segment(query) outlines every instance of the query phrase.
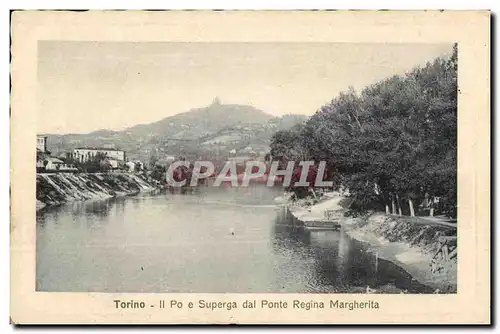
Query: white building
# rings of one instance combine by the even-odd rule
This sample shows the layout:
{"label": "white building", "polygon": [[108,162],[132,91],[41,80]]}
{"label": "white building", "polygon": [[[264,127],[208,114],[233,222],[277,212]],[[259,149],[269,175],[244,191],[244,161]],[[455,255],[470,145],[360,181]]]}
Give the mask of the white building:
{"label": "white building", "polygon": [[131,161],[130,161],[125,164],[128,170],[128,172],[134,172],[135,170],[135,163]]}
{"label": "white building", "polygon": [[[77,169],[75,166],[66,164],[61,160],[57,158],[52,157],[48,157],[44,160],[45,162],[45,170],[48,171],[53,171],[66,172],[77,171]],[[42,163],[41,167],[43,167],[44,163]],[[36,167],[39,167],[38,163]]]}
{"label": "white building", "polygon": [[112,169],[116,169],[119,168],[120,162],[119,160],[113,158],[109,158],[105,160],[109,163],[109,164]]}
{"label": "white building", "polygon": [[37,149],[43,153],[47,151],[47,136],[37,135]]}
{"label": "white building", "polygon": [[80,162],[85,162],[90,160],[99,155],[101,155],[108,158],[113,159],[120,161],[125,161],[125,151],[120,150],[111,148],[77,148],[73,150],[73,159],[74,159]]}
{"label": "white building", "polygon": [[48,170],[57,170],[65,163],[61,160],[53,157],[49,157],[45,159],[46,163],[46,164],[45,168]]}
{"label": "white building", "polygon": [[135,160],[133,161],[129,161],[125,164],[129,172],[135,172],[142,171],[144,168],[144,164],[139,160]]}

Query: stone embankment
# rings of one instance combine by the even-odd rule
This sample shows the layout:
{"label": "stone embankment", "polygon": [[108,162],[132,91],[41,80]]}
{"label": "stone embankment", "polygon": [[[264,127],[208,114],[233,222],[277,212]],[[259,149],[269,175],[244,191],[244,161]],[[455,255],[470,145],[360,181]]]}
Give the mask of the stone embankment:
{"label": "stone embankment", "polygon": [[37,184],[36,188],[37,210],[47,206],[57,205],[73,201],[103,199],[121,196],[132,195],[144,192],[151,192],[157,190],[159,187],[152,182],[148,182],[144,176],[128,173],[51,173],[43,174],[37,174],[36,180]]}
{"label": "stone embankment", "polygon": [[456,251],[450,253],[446,252],[446,261],[439,253],[442,246],[441,239],[455,239],[454,247],[456,247],[456,223],[441,223],[438,219],[433,220],[425,217],[411,217],[383,214],[385,213],[371,212],[354,218],[344,216],[345,209],[341,203],[349,201],[341,196],[327,196],[320,199],[318,203],[314,204],[309,200],[304,200],[288,202],[289,213],[293,215],[295,219],[306,226],[312,221],[322,221],[330,219],[338,220],[342,228],[342,232],[357,240],[368,244],[369,249],[379,257],[393,262],[405,270],[421,283],[434,288],[438,292],[456,292],[457,286],[457,260]]}

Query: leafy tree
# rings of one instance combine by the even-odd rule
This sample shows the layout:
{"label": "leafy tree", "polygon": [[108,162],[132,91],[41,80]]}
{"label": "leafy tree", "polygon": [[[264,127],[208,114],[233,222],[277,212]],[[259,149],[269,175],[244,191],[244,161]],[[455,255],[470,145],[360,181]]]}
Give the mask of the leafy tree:
{"label": "leafy tree", "polygon": [[418,67],[403,76],[394,76],[367,87],[359,94],[350,87],[347,92],[341,94],[319,110],[306,124],[299,125],[287,131],[279,131],[271,138],[271,155],[284,161],[312,159],[316,161],[326,161],[329,167],[329,173],[336,173],[337,186],[348,187],[353,198],[353,208],[364,210],[369,208],[383,209],[394,214],[406,213],[414,215],[418,204],[428,198],[441,197],[443,212],[453,216],[456,211],[457,102],[457,48],[455,44],[452,56],[448,59],[438,58],[423,67]]}
{"label": "leafy tree", "polygon": [[156,156],[156,152],[152,152],[149,158],[149,167],[152,171],[154,169],[158,161],[159,160],[157,154]]}
{"label": "leafy tree", "polygon": [[166,183],[166,167],[162,165],[154,165],[151,170],[151,177],[156,180],[162,183]]}

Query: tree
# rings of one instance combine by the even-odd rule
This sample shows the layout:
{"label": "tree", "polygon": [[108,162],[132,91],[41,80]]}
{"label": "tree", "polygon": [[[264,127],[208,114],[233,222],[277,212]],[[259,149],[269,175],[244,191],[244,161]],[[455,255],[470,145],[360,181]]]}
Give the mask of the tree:
{"label": "tree", "polygon": [[270,148],[271,146],[270,155],[276,159],[282,161],[295,161],[308,160],[309,152],[304,136],[303,127],[305,125],[299,124],[290,129],[277,131],[272,138]]}
{"label": "tree", "polygon": [[152,171],[153,170],[157,163],[159,159],[158,158],[155,151],[153,151],[150,156],[149,159],[149,167]]}
{"label": "tree", "polygon": [[154,165],[151,170],[151,177],[156,180],[162,183],[165,183],[166,181],[166,167],[162,165]]}
{"label": "tree", "polygon": [[320,108],[306,123],[287,131],[280,131],[271,139],[271,154],[286,161],[295,160],[300,157],[328,163],[330,173],[335,172],[337,184],[348,188],[354,200],[352,207],[361,210],[372,208],[390,211],[394,214],[416,214],[416,204],[423,202],[426,196],[443,198],[443,212],[453,215],[456,210],[457,98],[457,48],[455,44],[452,56],[448,59],[438,58],[422,67],[418,67],[403,76],[394,76],[367,87],[358,94],[351,88]]}

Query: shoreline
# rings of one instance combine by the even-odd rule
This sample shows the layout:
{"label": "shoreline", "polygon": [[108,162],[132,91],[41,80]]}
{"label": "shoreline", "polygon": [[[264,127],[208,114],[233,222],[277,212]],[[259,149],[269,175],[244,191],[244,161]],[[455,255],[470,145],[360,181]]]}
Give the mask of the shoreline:
{"label": "shoreline", "polygon": [[153,189],[155,190],[144,191],[126,192],[118,193],[114,195],[107,197],[97,197],[84,199],[70,200],[63,202],[58,203],[46,204],[38,200],[37,201],[36,213],[37,212],[41,211],[39,210],[54,208],[65,204],[79,202],[90,202],[108,200],[119,198],[135,196],[142,194],[146,194],[155,192],[161,189]]}
{"label": "shoreline", "polygon": [[[345,233],[350,237],[367,245],[369,251],[376,254],[380,258],[392,262],[406,271],[417,281],[432,288],[437,292],[452,293],[457,293],[457,272],[456,261],[447,265],[448,275],[441,273],[432,273],[430,264],[433,257],[433,253],[422,247],[416,246],[400,241],[390,241],[379,234],[364,230],[358,226],[350,226],[346,224]],[[353,224],[356,225],[360,224],[360,221]]]}
{"label": "shoreline", "polygon": [[392,262],[406,271],[418,282],[434,289],[436,293],[457,293],[457,266],[456,259],[445,263],[443,273],[432,273],[430,263],[436,251],[435,245],[437,244],[439,236],[446,229],[452,227],[424,225],[410,225],[402,219],[398,219],[398,216],[389,216],[382,213],[375,213],[355,218],[343,217],[345,210],[340,204],[346,197],[337,196],[322,200],[308,208],[287,205],[287,211],[294,219],[305,225],[311,222],[325,220],[325,210],[331,210],[338,218],[340,215],[340,224],[343,231],[351,238],[365,244],[368,250],[382,259]]}
{"label": "shoreline", "polygon": [[41,173],[37,175],[37,187],[36,210],[37,214],[42,209],[54,207],[72,202],[103,200],[131,196],[135,196],[142,193],[149,193],[161,190],[161,188],[149,182],[140,176],[132,173],[83,173],[79,174],[63,173],[59,173],[45,174]]}

